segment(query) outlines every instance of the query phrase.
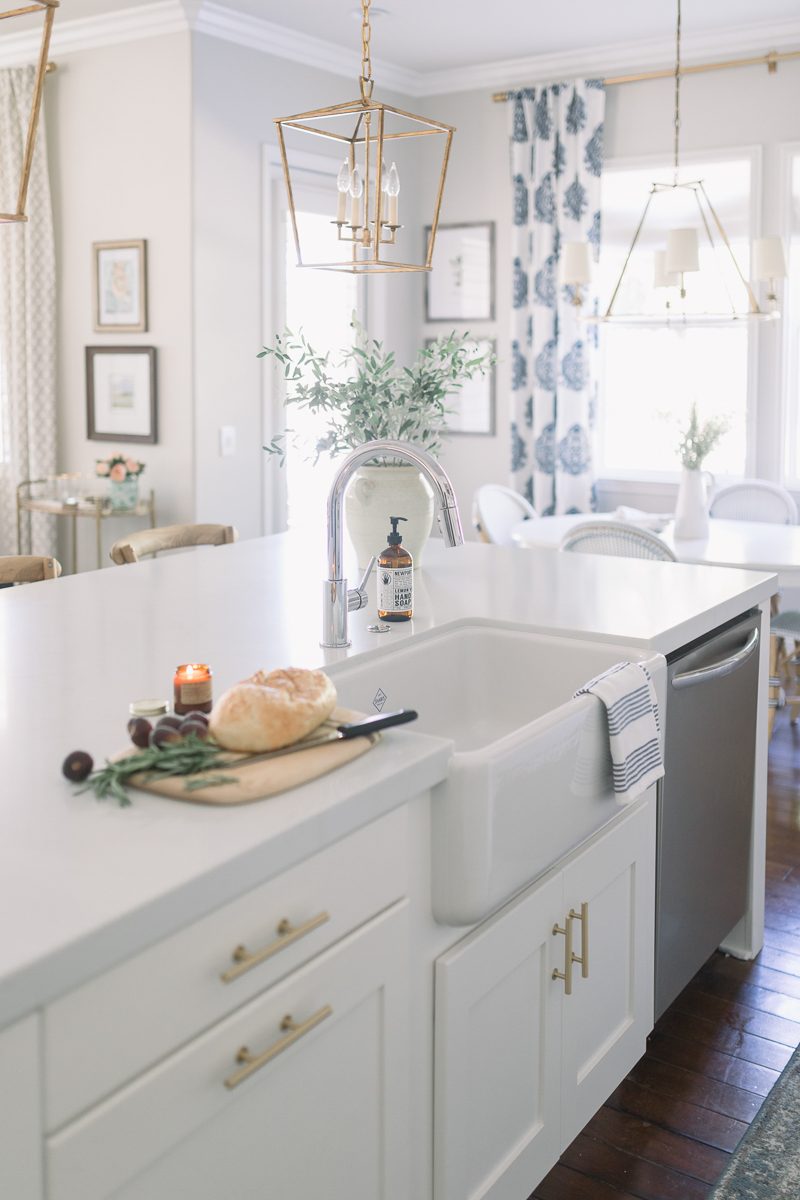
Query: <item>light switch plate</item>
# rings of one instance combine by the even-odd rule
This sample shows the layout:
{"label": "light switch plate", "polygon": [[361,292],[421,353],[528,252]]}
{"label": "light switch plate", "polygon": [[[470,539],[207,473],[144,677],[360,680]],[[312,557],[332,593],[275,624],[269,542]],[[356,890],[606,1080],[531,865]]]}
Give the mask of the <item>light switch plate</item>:
{"label": "light switch plate", "polygon": [[220,456],[226,457],[235,455],[236,451],[236,427],[228,425],[219,427],[219,450]]}

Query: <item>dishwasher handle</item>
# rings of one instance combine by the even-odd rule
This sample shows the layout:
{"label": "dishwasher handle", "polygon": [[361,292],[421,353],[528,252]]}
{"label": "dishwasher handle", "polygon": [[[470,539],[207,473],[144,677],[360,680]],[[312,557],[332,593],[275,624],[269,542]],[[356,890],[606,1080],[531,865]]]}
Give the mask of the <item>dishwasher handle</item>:
{"label": "dishwasher handle", "polygon": [[672,688],[679,689],[693,686],[724,677],[734,672],[750,658],[758,646],[760,634],[757,626],[752,631],[745,645],[739,651],[717,663],[708,666],[677,674],[671,680]]}

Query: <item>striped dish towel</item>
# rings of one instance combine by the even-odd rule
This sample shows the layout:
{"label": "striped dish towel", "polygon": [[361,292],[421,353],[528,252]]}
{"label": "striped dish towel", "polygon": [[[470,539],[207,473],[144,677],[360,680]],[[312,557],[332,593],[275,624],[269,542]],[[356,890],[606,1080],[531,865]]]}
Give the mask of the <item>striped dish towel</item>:
{"label": "striped dish towel", "polygon": [[614,791],[622,802],[629,803],[636,799],[653,783],[665,774],[659,736],[658,703],[649,671],[640,663],[620,662],[586,683],[575,692],[575,697],[585,694],[594,695],[605,705],[607,716]]}

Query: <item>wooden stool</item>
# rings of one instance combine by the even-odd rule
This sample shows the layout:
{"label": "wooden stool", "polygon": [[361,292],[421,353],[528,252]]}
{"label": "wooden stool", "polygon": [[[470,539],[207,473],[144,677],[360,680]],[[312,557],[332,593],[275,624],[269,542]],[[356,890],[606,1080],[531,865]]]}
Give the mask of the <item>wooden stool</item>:
{"label": "wooden stool", "polygon": [[18,583],[27,583],[53,579],[61,575],[61,565],[55,558],[39,556],[14,555],[12,556],[0,556],[0,585],[10,585]]}
{"label": "wooden stool", "polygon": [[143,557],[154,555],[159,552],[193,546],[230,544],[238,540],[238,533],[233,526],[217,524],[180,524],[136,532],[116,541],[110,551],[110,557],[115,564],[120,565],[137,562]]}
{"label": "wooden stool", "polygon": [[[800,643],[800,611],[789,610],[784,612],[779,611],[773,614],[771,619],[770,674],[770,686],[780,685],[781,677],[796,685],[797,681],[797,650]],[[791,723],[795,725],[798,721],[798,707],[800,707],[800,694],[795,690],[782,697],[783,702],[791,707]],[[791,655],[786,650],[786,639],[794,641],[795,653]],[[774,709],[771,709],[770,718],[774,718]]]}

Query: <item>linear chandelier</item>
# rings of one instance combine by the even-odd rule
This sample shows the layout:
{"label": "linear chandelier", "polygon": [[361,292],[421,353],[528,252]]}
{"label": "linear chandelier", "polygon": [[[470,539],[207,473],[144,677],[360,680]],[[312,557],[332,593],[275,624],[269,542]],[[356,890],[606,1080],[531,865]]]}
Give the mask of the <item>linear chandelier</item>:
{"label": "linear chandelier", "polygon": [[[275,120],[280,150],[298,266],[360,274],[430,271],[454,127],[372,100],[374,84],[371,61],[370,0],[362,0],[360,99]],[[287,146],[288,133],[295,137],[293,149],[310,137],[322,138],[341,155],[337,172],[333,158],[331,175],[337,179],[331,194],[331,237],[324,249],[330,251],[330,260],[321,259],[318,241],[308,254],[297,218],[294,179],[303,162],[293,170]],[[433,198],[424,260],[404,261],[394,255],[403,249],[400,216],[401,174],[411,173],[418,179],[421,147],[433,143],[436,148],[434,166],[438,181]],[[419,204],[423,201],[417,188],[412,202]],[[407,231],[405,244],[411,240]]]}
{"label": "linear chandelier", "polygon": [[[724,324],[745,319],[771,320],[779,316],[775,281],[786,273],[781,241],[778,237],[759,238],[754,245],[752,277],[769,283],[767,308],[761,306],[735,255],[727,233],[702,180],[681,180],[680,171],[681,0],[677,0],[673,162],[672,182],[653,182],[607,306],[602,315],[585,319],[637,325],[693,325]],[[696,223],[668,229],[665,247],[654,253],[652,294],[643,300],[641,289],[631,288],[629,292],[640,303],[625,307],[628,269],[646,226],[653,202],[673,201],[683,195]],[[562,282],[573,286],[577,304],[581,304],[581,286],[589,282],[588,245],[570,243],[563,248],[570,251],[560,273]],[[708,310],[697,308],[698,290],[692,276],[702,271],[716,273],[714,292],[721,301]],[[701,266],[701,244],[710,250]],[[682,218],[687,221],[685,205]]]}
{"label": "linear chandelier", "polygon": [[0,12],[0,20],[30,14],[43,14],[43,28],[25,144],[23,152],[17,196],[16,210],[12,213],[0,213],[0,223],[26,223],[28,218],[25,212],[29,184],[42,101],[44,81],[47,70],[47,62],[52,28],[56,10],[59,6],[61,0],[32,0],[24,6]]}

